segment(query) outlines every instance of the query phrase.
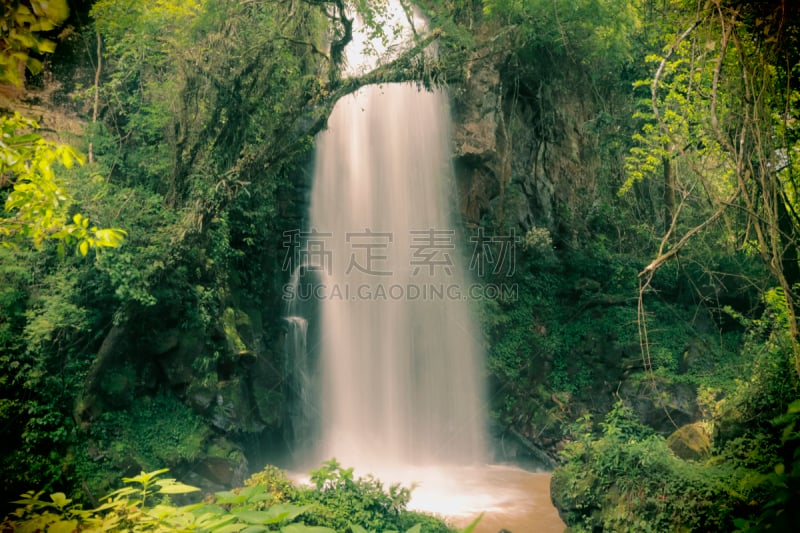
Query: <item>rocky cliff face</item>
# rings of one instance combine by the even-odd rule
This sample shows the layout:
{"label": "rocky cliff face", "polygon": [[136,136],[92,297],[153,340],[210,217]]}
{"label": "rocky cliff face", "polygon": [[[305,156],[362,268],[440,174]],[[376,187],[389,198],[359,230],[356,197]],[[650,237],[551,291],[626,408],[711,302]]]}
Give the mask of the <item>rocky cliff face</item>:
{"label": "rocky cliff face", "polygon": [[[267,338],[276,334],[265,333],[260,311],[251,308],[249,314],[229,308],[223,315],[222,331],[185,330],[166,322],[143,329],[131,324],[113,327],[100,347],[75,410],[75,417],[85,433],[93,460],[104,463],[111,469],[126,474],[166,466],[182,479],[210,491],[241,485],[249,473],[248,446],[280,433],[284,411],[284,378],[280,342],[268,346]],[[210,359],[208,343],[214,341],[219,352]],[[172,445],[186,450],[177,454],[170,452]],[[169,315],[164,309],[155,309],[154,314]],[[182,428],[176,437],[180,442],[172,442],[176,428]],[[141,434],[129,428],[140,426],[145,430]],[[112,419],[126,420],[117,425]]]}
{"label": "rocky cliff face", "polygon": [[523,234],[534,226],[544,227],[559,234],[562,240],[572,239],[581,225],[580,218],[597,198],[597,183],[594,172],[599,167],[597,139],[590,130],[597,114],[583,86],[577,82],[567,91],[563,82],[559,83],[560,89],[541,84],[534,94],[524,94],[503,79],[499,67],[487,61],[476,60],[469,65],[466,82],[453,90],[454,138],[454,157],[461,214],[468,225],[479,224],[486,215],[516,227]]}
{"label": "rocky cliff face", "polygon": [[498,149],[498,131],[502,113],[501,85],[498,71],[493,65],[486,63],[476,65],[472,63],[469,76],[463,86],[454,88],[453,109],[454,127],[453,131],[454,143],[454,158],[457,180],[459,205],[463,219],[468,225],[478,225],[490,207],[491,203],[499,194],[501,173]]}
{"label": "rocky cliff face", "polygon": [[[518,235],[551,235],[558,267],[544,274],[558,280],[541,284],[558,293],[548,299],[572,320],[589,316],[587,330],[617,307],[635,317],[628,289],[611,288],[599,272],[602,266],[591,267],[594,239],[608,239],[598,227],[598,219],[604,224],[618,224],[604,209],[615,204],[622,156],[611,143],[617,133],[611,125],[611,114],[627,122],[630,113],[624,92],[599,98],[589,79],[576,68],[544,73],[532,84],[529,78],[525,87],[504,64],[478,59],[467,65],[468,76],[462,85],[452,88],[454,124],[454,161],[459,208],[466,226],[505,232],[512,230]],[[526,342],[518,352],[525,368],[534,368],[523,388],[525,413],[519,413],[518,420],[497,430],[498,434],[517,439],[522,448],[556,451],[563,436],[558,429],[565,419],[574,419],[587,410],[603,415],[619,395],[628,400],[640,419],[666,435],[678,425],[696,421],[698,412],[693,388],[661,382],[655,395],[634,376],[642,370],[639,347],[632,339],[622,340],[616,331],[604,331],[601,339],[590,333],[575,335],[555,354]],[[592,383],[570,394],[561,393],[550,377],[555,359],[562,361],[570,380],[591,368]],[[625,265],[626,288],[635,289],[637,267]],[[557,342],[558,334],[536,325],[543,344]],[[526,320],[533,328],[547,313],[533,307]],[[513,331],[502,331],[490,342],[501,345],[503,336],[521,334]],[[526,275],[540,277],[542,258]],[[653,401],[663,392],[665,401]],[[568,264],[576,259],[582,266]],[[555,394],[538,394],[541,389]]]}

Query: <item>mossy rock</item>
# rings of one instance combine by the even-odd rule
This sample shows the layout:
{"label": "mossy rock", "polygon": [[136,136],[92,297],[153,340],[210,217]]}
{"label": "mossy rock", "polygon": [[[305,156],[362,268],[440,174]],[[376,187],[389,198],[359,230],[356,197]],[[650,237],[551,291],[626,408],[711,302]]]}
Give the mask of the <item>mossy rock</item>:
{"label": "mossy rock", "polygon": [[594,493],[597,485],[601,480],[595,473],[581,469],[585,475],[578,476],[573,465],[567,464],[555,469],[551,477],[550,486],[550,494],[551,500],[563,522],[569,526],[575,526],[581,524],[588,526],[599,521],[598,517],[601,510],[598,502],[592,499],[590,495]]}
{"label": "mossy rock", "polygon": [[229,349],[233,353],[242,353],[247,351],[247,347],[241,338],[238,330],[238,326],[249,326],[249,319],[247,315],[230,307],[224,310],[222,318],[222,323]]}
{"label": "mossy rock", "polygon": [[136,370],[132,365],[128,363],[111,368],[105,375],[104,378],[99,384],[102,397],[105,403],[113,407],[125,407],[129,405],[133,399],[134,390],[136,385]]}
{"label": "mossy rock", "polygon": [[667,446],[679,457],[686,460],[690,460],[701,461],[706,459],[710,456],[711,448],[711,439],[707,431],[699,421],[695,423],[684,425],[671,434],[667,439]]}
{"label": "mossy rock", "polygon": [[235,432],[258,433],[266,427],[259,417],[256,409],[254,409],[253,400],[248,390],[247,384],[238,378],[230,380],[220,381],[217,386],[216,402],[211,405],[210,424],[223,432]]}

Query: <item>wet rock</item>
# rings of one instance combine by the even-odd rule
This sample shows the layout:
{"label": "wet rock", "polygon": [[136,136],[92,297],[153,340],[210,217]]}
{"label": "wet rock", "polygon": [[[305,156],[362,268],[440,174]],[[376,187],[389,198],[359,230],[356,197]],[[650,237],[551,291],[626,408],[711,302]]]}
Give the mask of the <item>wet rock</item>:
{"label": "wet rock", "polygon": [[679,369],[679,373],[684,374],[690,371],[694,371],[698,372],[711,370],[713,367],[713,356],[710,352],[707,347],[702,345],[699,341],[692,341],[686,348],[681,358]]}
{"label": "wet rock", "polygon": [[218,385],[215,401],[211,408],[210,424],[223,432],[233,432],[260,433],[266,426],[258,416],[258,411],[252,408],[252,402],[245,382],[237,378],[227,381],[221,381]]}
{"label": "wet rock", "polygon": [[491,200],[500,194],[497,166],[497,137],[500,84],[499,74],[495,66],[489,63],[482,62],[469,65],[470,74],[454,99],[453,114],[454,126],[453,132],[455,169],[460,207],[464,219],[471,224],[479,224],[483,215],[489,207]]}
{"label": "wet rock", "polygon": [[700,416],[695,387],[685,383],[670,383],[656,379],[655,387],[650,379],[646,379],[641,381],[627,382],[620,388],[619,393],[631,407],[637,415],[640,421],[664,435],[672,433],[676,428],[697,421]]}
{"label": "wet rock", "polygon": [[[75,413],[75,417],[82,427],[87,428],[91,421],[102,413],[105,409],[104,400],[105,393],[103,387],[110,370],[124,361],[124,354],[131,349],[124,327],[120,326],[113,326],[105,338],[99,349],[86,380],[83,394],[78,401]],[[111,388],[121,390],[126,388],[121,382]],[[115,402],[112,397],[111,403]]]}
{"label": "wet rock", "polygon": [[710,455],[711,449],[711,438],[701,422],[684,425],[671,434],[667,439],[667,444],[678,457],[687,460],[694,460],[699,461],[707,459]]}
{"label": "wet rock", "polygon": [[99,391],[103,399],[103,404],[108,407],[119,408],[128,406],[132,401],[137,381],[136,370],[131,364],[123,364],[108,369],[103,380],[99,384]]}
{"label": "wet rock", "polygon": [[455,147],[455,157],[474,161],[489,161],[496,155],[497,144],[496,135],[498,117],[497,113],[500,82],[499,74],[494,65],[486,62],[470,64],[470,74],[463,86],[454,106],[454,111],[456,127],[453,132]]}
{"label": "wet rock", "polygon": [[193,472],[211,482],[226,487],[232,486],[235,476],[237,470],[239,465],[228,459],[216,457],[207,457],[197,463],[193,469]]}
{"label": "wet rock", "polygon": [[180,331],[176,328],[171,329],[160,332],[151,339],[150,340],[150,346],[154,354],[158,355],[166,353],[178,347],[180,340]]}
{"label": "wet rock", "polygon": [[179,333],[172,329],[160,337],[159,348],[169,347],[167,351],[155,352],[154,358],[171,387],[185,386],[193,381],[193,363],[202,352],[204,335],[197,331],[184,331]]}
{"label": "wet rock", "polygon": [[209,453],[214,454],[199,460],[193,464],[179,476],[182,482],[199,488],[206,493],[211,493],[226,490],[243,485],[248,473],[248,463],[239,449],[227,441],[221,440],[209,446]]}
{"label": "wet rock", "polygon": [[209,385],[195,380],[190,385],[186,393],[189,404],[196,412],[201,413],[207,412],[212,403],[217,398],[216,384],[215,382]]}

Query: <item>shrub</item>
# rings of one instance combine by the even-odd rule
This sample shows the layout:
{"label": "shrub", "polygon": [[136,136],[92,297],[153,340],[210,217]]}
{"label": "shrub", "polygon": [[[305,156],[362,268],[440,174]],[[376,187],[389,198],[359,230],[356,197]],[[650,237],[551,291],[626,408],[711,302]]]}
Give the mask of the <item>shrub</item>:
{"label": "shrub", "polygon": [[[329,461],[313,474],[315,486],[303,490],[291,485],[283,472],[271,466],[250,478],[246,487],[216,493],[195,504],[177,506],[171,503],[170,496],[195,492],[200,489],[161,476],[169,470],[163,469],[124,479],[126,486],[107,495],[97,508],[85,509],[61,492],[44,497],[44,492],[29,491],[13,504],[20,506],[0,524],[0,530],[28,532],[43,531],[79,531],[96,530],[108,532],[173,531],[213,531],[217,533],[260,532],[279,531],[283,533],[332,533],[347,531],[355,533],[370,533],[415,520],[413,525],[401,526],[406,533],[432,533],[453,531],[431,516],[403,511],[409,490],[394,486],[386,493],[374,478],[353,479],[351,469],[343,469],[334,461]],[[358,512],[367,508],[376,512],[369,526],[361,526],[357,516],[346,517],[344,511]],[[334,503],[343,505],[334,513],[342,525],[336,529],[318,524],[319,518],[334,512]],[[401,518],[379,520],[380,509]],[[297,498],[311,503],[278,501],[286,498]],[[400,506],[393,510],[383,507],[387,504]],[[469,533],[478,521],[461,532]]]}
{"label": "shrub", "polygon": [[372,476],[356,477],[352,468],[344,468],[333,458],[311,473],[312,485],[297,487],[290,484],[284,473],[274,467],[269,466],[262,472],[251,477],[246,483],[261,486],[273,497],[280,501],[311,507],[304,517],[307,524],[331,528],[337,531],[404,531],[418,526],[425,533],[449,533],[454,531],[441,520],[432,516],[407,510],[411,490],[396,483],[385,488],[382,482]]}
{"label": "shrub", "polygon": [[665,439],[638,423],[628,408],[617,402],[602,425],[602,437],[594,438],[587,418],[573,430],[575,440],[562,452],[567,463],[555,470],[551,484],[551,495],[567,525],[575,532],[600,530],[611,531],[719,531],[732,530],[733,512],[741,503],[726,483],[732,473],[729,468],[688,462],[676,457],[667,446]]}

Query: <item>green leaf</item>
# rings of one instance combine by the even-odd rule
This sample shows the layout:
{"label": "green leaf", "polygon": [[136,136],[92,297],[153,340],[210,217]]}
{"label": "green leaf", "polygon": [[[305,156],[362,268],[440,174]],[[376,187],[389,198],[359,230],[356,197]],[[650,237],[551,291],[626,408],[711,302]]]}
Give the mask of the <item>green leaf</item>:
{"label": "green leaf", "polygon": [[[251,530],[255,526],[248,526],[245,524],[234,523],[236,524],[229,524],[219,527],[215,527],[207,529],[216,533],[243,533]],[[266,528],[260,527],[256,527],[255,532],[269,531]]]}
{"label": "green leaf", "polygon": [[40,53],[51,53],[55,52],[56,46],[55,42],[48,39],[40,39],[36,47]]}
{"label": "green leaf", "polygon": [[800,413],[800,399],[798,399],[789,404],[787,412],[789,414]]}
{"label": "green leaf", "polygon": [[246,500],[246,496],[229,491],[221,491],[215,493],[216,503],[220,505],[234,505],[242,503]]}
{"label": "green leaf", "polygon": [[71,533],[78,529],[78,520],[72,520],[64,521],[60,520],[56,522],[52,523],[47,526],[47,533]]}
{"label": "green leaf", "polygon": [[69,10],[67,2],[64,0],[31,0],[31,5],[37,17],[44,18],[56,24],[59,24],[65,21],[69,14]]}
{"label": "green leaf", "polygon": [[277,516],[281,516],[283,520],[290,521],[307,512],[315,508],[315,504],[310,504],[302,506],[287,503],[285,504],[277,504],[271,507],[268,512]]}
{"label": "green leaf", "polygon": [[[238,526],[237,530],[245,528],[246,524],[235,523],[236,517],[232,515],[228,514],[206,513],[195,520],[195,524],[199,529],[211,531],[219,531],[225,526]],[[222,512],[225,513],[224,509]]]}
{"label": "green leaf", "polygon": [[165,494],[183,494],[202,490],[200,488],[181,483],[175,483],[173,484],[165,485],[160,488],[159,492]]}
{"label": "green leaf", "polygon": [[22,499],[13,501],[10,503],[21,505],[34,505],[42,503],[39,498],[45,491],[41,491],[34,493],[33,491],[29,491],[21,495]]}
{"label": "green leaf", "polygon": [[67,505],[73,501],[68,498],[66,498],[65,494],[61,492],[53,493],[50,497],[54,504],[55,505],[60,508],[64,508]]}
{"label": "green leaf", "polygon": [[34,58],[28,57],[26,62],[26,66],[31,73],[35,75],[39,74],[43,68],[42,62]]}
{"label": "green leaf", "polygon": [[[124,487],[111,492],[100,500],[115,500],[127,497],[134,494],[138,494],[139,491],[133,487]],[[130,482],[124,480],[129,478],[123,478],[123,482]]]}
{"label": "green leaf", "polygon": [[169,469],[167,468],[162,469],[147,473],[143,471],[137,476],[128,478],[129,477],[123,477],[122,480],[125,483],[139,483],[144,485],[148,485],[158,476],[169,471]]}
{"label": "green leaf", "polygon": [[282,527],[280,531],[283,533],[338,533],[334,530],[326,527],[314,526],[308,526],[304,524],[289,524],[289,525]]}
{"label": "green leaf", "polygon": [[282,522],[285,518],[286,514],[279,514],[277,515],[268,511],[237,511],[233,513],[241,520],[250,524],[274,524]]}
{"label": "green leaf", "polygon": [[160,487],[160,492],[164,494],[182,494],[199,491],[199,488],[182,483],[172,479],[162,479],[164,480],[159,480],[155,483]]}
{"label": "green leaf", "polygon": [[13,137],[8,144],[17,145],[25,144],[29,144],[42,139],[41,135],[33,133],[28,133]]}
{"label": "green leaf", "polygon": [[477,526],[482,519],[485,513],[481,513],[473,522],[459,532],[460,533],[471,533]]}

